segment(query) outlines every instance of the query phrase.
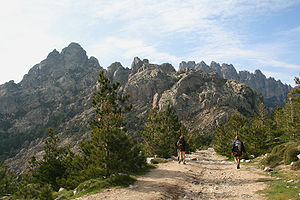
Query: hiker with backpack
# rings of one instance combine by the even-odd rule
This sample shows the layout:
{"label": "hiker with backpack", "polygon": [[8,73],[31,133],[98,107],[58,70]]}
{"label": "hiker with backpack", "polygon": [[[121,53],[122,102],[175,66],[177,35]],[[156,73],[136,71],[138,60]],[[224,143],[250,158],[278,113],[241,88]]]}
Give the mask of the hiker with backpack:
{"label": "hiker with backpack", "polygon": [[178,152],[178,160],[179,164],[180,164],[182,160],[183,164],[187,164],[185,162],[185,153],[186,143],[184,139],[184,137],[182,134],[176,144]]}
{"label": "hiker with backpack", "polygon": [[243,152],[246,153],[243,142],[240,140],[238,136],[236,136],[235,139],[232,144],[232,155],[234,156],[235,160],[237,163],[237,169],[240,169],[240,159],[243,154]]}

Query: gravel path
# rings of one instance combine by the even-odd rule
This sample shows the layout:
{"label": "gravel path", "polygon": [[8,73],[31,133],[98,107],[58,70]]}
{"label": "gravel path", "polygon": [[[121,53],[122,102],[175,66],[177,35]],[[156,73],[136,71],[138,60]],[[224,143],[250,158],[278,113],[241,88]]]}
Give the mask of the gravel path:
{"label": "gravel path", "polygon": [[152,170],[144,176],[139,177],[135,184],[127,188],[119,189],[109,189],[97,194],[77,198],[77,200],[97,200],[104,199],[108,200],[112,199],[127,200],[140,200],[169,199],[199,199],[203,200],[210,199],[225,199],[229,200],[242,199],[253,199],[258,200],[265,199],[264,197],[256,193],[256,191],[266,188],[266,184],[258,181],[265,177],[257,174],[254,167],[241,165],[241,169],[237,170],[236,166],[233,162],[227,161],[219,156],[218,157],[212,148],[207,150],[199,151],[189,155],[187,155],[187,165],[180,164],[176,161],[170,161],[167,163],[159,164],[157,168]]}

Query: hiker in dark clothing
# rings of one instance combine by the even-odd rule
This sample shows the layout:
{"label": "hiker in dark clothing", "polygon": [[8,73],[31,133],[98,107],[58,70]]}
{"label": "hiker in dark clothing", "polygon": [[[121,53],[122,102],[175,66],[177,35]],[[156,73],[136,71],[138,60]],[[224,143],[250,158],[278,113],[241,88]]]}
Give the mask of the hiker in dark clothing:
{"label": "hiker in dark clothing", "polygon": [[240,141],[238,136],[236,136],[235,139],[232,144],[232,155],[234,156],[235,160],[237,163],[237,169],[240,169],[240,159],[243,154],[243,152],[246,153],[243,142],[241,140]]}
{"label": "hiker in dark clothing", "polygon": [[178,152],[178,159],[179,165],[182,160],[183,164],[187,164],[185,162],[185,153],[186,143],[184,139],[184,137],[182,134],[176,144]]}

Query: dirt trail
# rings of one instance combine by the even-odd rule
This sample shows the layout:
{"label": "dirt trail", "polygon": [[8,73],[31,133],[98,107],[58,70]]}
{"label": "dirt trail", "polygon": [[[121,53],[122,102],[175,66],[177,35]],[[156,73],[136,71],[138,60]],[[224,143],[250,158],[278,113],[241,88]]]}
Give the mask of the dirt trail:
{"label": "dirt trail", "polygon": [[143,200],[164,199],[225,199],[230,200],[239,199],[252,199],[259,200],[264,199],[264,197],[255,193],[256,191],[264,189],[266,187],[265,183],[259,182],[260,178],[266,178],[253,172],[254,167],[241,165],[241,169],[237,170],[236,166],[233,162],[227,161],[223,158],[217,156],[213,149],[203,150],[192,154],[187,155],[187,165],[180,164],[176,161],[170,161],[167,163],[161,164],[155,169],[143,176],[139,177],[135,184],[127,188],[119,189],[108,189],[101,193],[96,194],[79,198],[76,200],[121,199],[127,200],[132,199],[136,200],[145,199]]}

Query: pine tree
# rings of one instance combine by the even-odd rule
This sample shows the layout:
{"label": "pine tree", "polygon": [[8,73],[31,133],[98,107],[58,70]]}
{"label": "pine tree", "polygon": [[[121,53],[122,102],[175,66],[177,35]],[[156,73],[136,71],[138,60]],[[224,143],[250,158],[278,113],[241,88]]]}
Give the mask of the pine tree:
{"label": "pine tree", "polygon": [[230,119],[226,124],[222,125],[222,124],[218,126],[215,135],[214,142],[214,147],[217,153],[228,157],[231,155],[231,151],[232,143],[236,135],[238,135],[242,141],[244,139],[248,132],[247,127],[247,121],[245,117],[240,114],[236,111],[237,112],[233,113]]}
{"label": "pine tree", "polygon": [[6,168],[2,162],[0,162],[0,197],[2,197],[4,195],[11,194],[15,192],[16,188],[16,183],[14,179],[13,174]]}
{"label": "pine tree", "polygon": [[145,163],[144,157],[140,154],[140,150],[138,145],[131,137],[127,135],[127,131],[126,124],[124,120],[123,114],[131,109],[131,106],[127,106],[126,103],[129,97],[128,95],[122,96],[118,96],[117,91],[119,84],[114,82],[113,85],[104,73],[104,71],[99,71],[98,87],[99,87],[98,91],[93,94],[93,101],[92,101],[95,112],[94,118],[90,121],[91,131],[91,137],[83,142],[80,148],[82,152],[84,162],[92,169],[104,169],[104,175],[108,177],[108,176],[119,173],[125,173],[136,170],[142,167]]}
{"label": "pine tree", "polygon": [[215,151],[221,155],[228,156],[230,156],[231,150],[231,145],[232,139],[234,136],[228,129],[228,125],[226,125],[220,124],[217,128],[217,129],[215,133],[215,137],[213,143],[214,143],[214,147]]}
{"label": "pine tree", "polygon": [[151,109],[145,125],[143,128],[144,129],[141,133],[143,140],[144,148],[148,155],[156,155],[160,157],[169,157],[177,154],[176,147],[176,143],[180,135],[186,135],[187,132],[185,127],[183,125],[178,119],[178,118],[174,111],[169,104],[164,111],[160,111],[156,109]]}
{"label": "pine tree", "polygon": [[66,170],[69,168],[68,164],[72,161],[67,161],[72,159],[73,155],[68,148],[58,147],[58,143],[59,139],[54,133],[52,129],[48,129],[49,135],[45,142],[44,152],[43,159],[39,161],[33,156],[30,162],[30,168],[31,182],[36,183],[42,186],[46,184],[50,184],[53,189],[57,191],[61,186],[59,183],[59,179],[63,178],[66,174]]}
{"label": "pine tree", "polygon": [[269,122],[267,117],[267,113],[268,111],[264,104],[262,102],[259,106],[259,110],[258,115],[256,113],[252,119],[250,119],[250,123],[245,127],[247,130],[245,133],[245,141],[246,139],[248,146],[247,144],[248,151],[255,155],[259,155],[266,151],[268,149],[269,145],[273,138],[271,135],[269,128]]}
{"label": "pine tree", "polygon": [[296,83],[298,87],[292,89],[290,93],[288,95],[288,100],[286,103],[285,109],[286,113],[286,119],[285,130],[288,140],[292,140],[299,139],[300,137],[300,111],[299,113],[300,107],[300,79],[297,77],[295,77],[295,83]]}

